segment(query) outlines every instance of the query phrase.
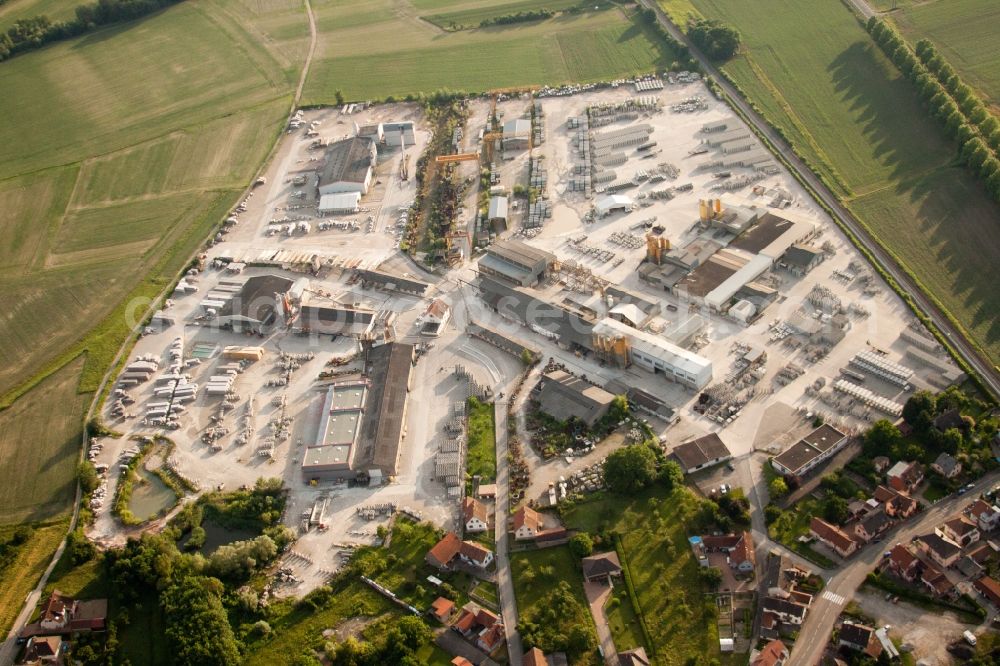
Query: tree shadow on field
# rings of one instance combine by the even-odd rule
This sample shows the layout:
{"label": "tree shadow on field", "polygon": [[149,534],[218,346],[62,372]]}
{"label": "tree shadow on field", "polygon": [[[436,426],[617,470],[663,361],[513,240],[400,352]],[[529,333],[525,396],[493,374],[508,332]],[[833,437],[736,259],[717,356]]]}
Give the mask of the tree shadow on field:
{"label": "tree shadow on field", "polygon": [[87,32],[74,43],[71,49],[76,50],[102,43],[136,27],[148,20],[156,18],[172,7],[166,7],[157,11],[138,18],[121,23],[117,23],[104,27],[99,27],[92,31]]}
{"label": "tree shadow on field", "polygon": [[[890,168],[890,177],[895,180],[911,177],[916,169],[922,171],[939,164],[926,164],[928,158],[948,159],[942,155],[943,138],[939,130],[926,114],[909,82],[900,77],[891,78],[894,66],[889,63],[876,51],[877,47],[867,40],[856,41],[838,55],[827,67],[836,93],[842,101],[847,103],[853,117],[845,120],[859,126],[870,147],[872,159]],[[855,179],[862,178],[855,186],[872,183],[864,178],[865,166],[863,154],[858,156],[858,164],[840,166],[841,173],[856,174]],[[851,125],[844,125],[844,133],[856,131]],[[830,121],[836,125],[838,119],[831,114]],[[823,100],[816,100],[817,104],[822,104]]]}
{"label": "tree shadow on field", "polygon": [[[901,183],[894,189],[896,195],[907,200],[917,211],[916,220],[924,237],[928,239],[938,264],[953,278],[954,292],[964,304],[970,320],[962,322],[979,329],[981,341],[991,353],[1000,345],[1000,292],[997,288],[996,267],[1000,262],[1000,239],[995,232],[1000,208],[989,199],[981,184],[973,179],[963,165],[950,165],[913,181]],[[911,266],[919,276],[920,266]]]}

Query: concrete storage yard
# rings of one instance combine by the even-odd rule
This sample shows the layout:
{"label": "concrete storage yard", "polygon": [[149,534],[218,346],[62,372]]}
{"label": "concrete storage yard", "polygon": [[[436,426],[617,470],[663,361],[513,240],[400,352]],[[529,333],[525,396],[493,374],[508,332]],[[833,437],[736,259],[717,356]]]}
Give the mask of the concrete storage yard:
{"label": "concrete storage yard", "polygon": [[[381,508],[390,504],[450,529],[457,526],[459,489],[436,478],[435,461],[454,411],[478,386],[506,392],[523,368],[520,360],[466,334],[470,321],[498,330],[610,390],[642,388],[675,410],[680,426],[649,417],[668,447],[716,431],[737,458],[755,449],[778,452],[805,434],[816,414],[852,433],[952,368],[915,329],[900,337],[913,320],[899,299],[881,284],[847,241],[788,174],[774,166],[731,192],[715,188],[759,172],[730,162],[748,156],[767,166],[754,141],[730,154],[703,142],[717,136],[701,128],[724,120],[731,141],[744,141],[745,127],[698,82],[637,90],[631,85],[539,99],[546,139],[531,152],[545,168],[547,184],[539,190],[540,227],[522,229],[531,212],[525,199],[513,199],[506,225],[492,229],[499,240],[518,238],[561,265],[520,294],[571,309],[590,327],[560,338],[501,317],[486,303],[477,264],[483,249],[455,268],[429,273],[397,251],[403,213],[415,199],[414,169],[430,134],[417,107],[403,104],[305,112],[236,220],[207,253],[204,271],[189,277],[128,359],[153,359],[158,365],[147,380],[121,387],[133,402],[115,411],[116,394],[108,401],[107,422],[130,435],[158,433],[160,426],[144,420],[175,349],[185,381],[198,387],[165,435],[176,443],[171,465],[202,489],[251,485],[258,476],[280,476],[292,491],[285,523],[310,527],[285,560],[300,580],[285,591],[300,594],[326,579],[353,545],[371,543],[388,516]],[[384,485],[367,486],[304,475],[301,465],[324,422],[324,464],[337,465],[371,445],[364,427],[342,419],[371,419],[365,410],[379,403],[358,336],[416,346],[416,361],[410,370],[396,463],[380,464],[379,454],[351,472],[386,476]],[[381,147],[368,190],[359,199],[360,212],[318,217],[315,181],[324,151],[312,142],[351,138],[358,127],[412,120],[416,133],[405,157],[398,146]],[[571,184],[582,160],[567,121],[586,115],[587,106],[618,104],[639,96],[660,109],[634,111],[592,130],[614,153],[614,182],[639,182],[617,193],[628,197],[627,211],[594,214],[595,203],[615,207],[607,192],[585,193]],[[640,262],[656,247],[666,253],[665,242],[666,238],[679,261],[699,258],[691,275],[676,275],[678,284],[696,285],[680,296],[639,277]],[[685,386],[643,369],[638,350],[663,348],[681,363],[710,367],[711,375]],[[571,462],[544,463],[526,451],[533,476],[529,496],[559,476],[590,466],[606,448]],[[508,192],[528,184],[529,150],[496,151],[499,182]],[[341,334],[317,333],[287,320],[305,302],[345,318]],[[595,332],[612,338],[631,337],[633,365],[623,368],[594,348]],[[779,241],[790,228],[810,231],[802,254],[810,269],[803,277]],[[490,101],[474,100],[460,150],[476,150]],[[110,513],[110,500],[99,512],[90,534],[104,543],[120,542],[126,534]],[[106,439],[96,462],[112,466],[107,497],[114,497],[116,461],[129,442]],[[436,298],[451,312],[437,338],[420,334]],[[369,391],[358,405],[328,398],[329,385],[362,386],[367,380]],[[519,96],[497,104],[501,123],[528,115],[531,100]],[[474,218],[477,205],[474,187],[456,224],[490,235]],[[729,305],[740,295],[771,301],[760,314]],[[224,350],[231,346],[263,349],[239,352],[246,358],[238,372]],[[757,221],[734,240],[733,230],[748,210]],[[721,198],[719,218],[697,226],[700,214],[712,218],[716,206],[698,201]],[[861,389],[870,391],[879,408],[863,408]],[[476,176],[476,163],[459,165],[459,177]],[[606,285],[605,295],[580,286],[588,282]],[[648,196],[675,187],[672,199]],[[885,360],[914,370],[901,375]],[[401,392],[406,378],[385,382]],[[227,300],[242,291],[250,304]],[[637,325],[604,320],[609,314]]]}

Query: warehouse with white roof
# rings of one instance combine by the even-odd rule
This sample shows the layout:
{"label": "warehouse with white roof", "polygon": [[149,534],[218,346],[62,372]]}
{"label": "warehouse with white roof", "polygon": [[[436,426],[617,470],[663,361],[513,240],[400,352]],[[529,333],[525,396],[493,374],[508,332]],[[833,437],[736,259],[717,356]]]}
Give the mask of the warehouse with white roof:
{"label": "warehouse with white roof", "polygon": [[600,357],[605,349],[612,354],[615,347],[624,353],[624,359],[618,354],[620,363],[634,364],[656,374],[661,374],[670,380],[696,390],[705,387],[712,379],[712,364],[710,360],[674,344],[661,337],[634,328],[609,317],[599,321],[593,326],[594,344]]}

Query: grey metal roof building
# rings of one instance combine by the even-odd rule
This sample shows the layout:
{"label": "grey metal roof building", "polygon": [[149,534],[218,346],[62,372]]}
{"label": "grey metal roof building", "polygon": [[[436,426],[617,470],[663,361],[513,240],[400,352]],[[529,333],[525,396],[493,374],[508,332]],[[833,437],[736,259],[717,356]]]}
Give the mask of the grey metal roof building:
{"label": "grey metal roof building", "polygon": [[517,321],[537,332],[553,339],[563,346],[569,348],[579,347],[588,350],[593,349],[592,333],[595,320],[591,317],[582,313],[575,312],[566,307],[536,298],[530,290],[514,286],[507,282],[481,275],[475,283],[485,303],[506,318]]}
{"label": "grey metal roof building", "polygon": [[357,272],[363,283],[379,288],[398,291],[422,296],[429,288],[430,284],[422,281],[395,275],[376,270],[362,269],[358,269]]}
{"label": "grey metal roof building", "polygon": [[529,286],[536,283],[556,261],[556,256],[546,251],[538,249],[518,240],[500,240],[488,247],[486,254],[479,262],[480,273],[507,279],[521,286]]}
{"label": "grey metal roof building", "polygon": [[319,174],[318,187],[319,196],[344,192],[357,192],[366,193],[371,183],[377,154],[375,142],[371,138],[358,136],[331,143],[325,154],[326,161]]}
{"label": "grey metal roof building", "polygon": [[240,290],[229,299],[218,313],[215,322],[218,326],[232,327],[235,331],[248,330],[261,333],[274,323],[279,312],[281,295],[287,293],[293,284],[292,280],[274,275],[252,276],[244,283]]}
{"label": "grey metal roof building", "polygon": [[363,378],[338,382],[331,387],[324,402],[323,415],[314,445],[305,450],[301,467],[304,479],[349,479],[376,469],[386,476],[396,474],[401,445],[405,430],[407,402],[414,350],[414,345],[391,343],[370,349],[366,356],[366,372]]}
{"label": "grey metal roof building", "polygon": [[562,421],[574,418],[591,426],[607,413],[615,397],[613,394],[580,378],[561,370],[557,370],[543,375],[538,398],[542,411]]}
{"label": "grey metal roof building", "polygon": [[508,199],[504,196],[494,196],[490,198],[488,210],[488,220],[502,220],[506,222],[508,215]]}
{"label": "grey metal roof building", "polygon": [[307,296],[303,300],[298,318],[294,325],[298,331],[309,333],[347,335],[360,336],[370,331],[374,325],[376,314],[374,310],[336,303],[326,304],[315,302]]}
{"label": "grey metal roof building", "polygon": [[709,466],[723,462],[732,458],[732,454],[726,445],[716,433],[711,433],[702,437],[689,442],[678,445],[672,453],[686,474]]}

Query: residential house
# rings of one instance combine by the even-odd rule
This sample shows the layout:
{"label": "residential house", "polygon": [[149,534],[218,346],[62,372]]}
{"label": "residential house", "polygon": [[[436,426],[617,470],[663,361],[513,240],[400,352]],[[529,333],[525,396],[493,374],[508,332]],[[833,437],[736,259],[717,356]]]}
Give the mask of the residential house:
{"label": "residential house", "polygon": [[639,647],[618,653],[618,664],[621,666],[650,666],[652,662],[645,651],[643,647]]}
{"label": "residential house", "polygon": [[961,554],[961,549],[951,541],[945,539],[936,533],[932,533],[918,537],[916,542],[919,548],[932,560],[941,566],[946,568],[952,566],[957,560]]}
{"label": "residential house", "polygon": [[931,465],[931,469],[944,478],[951,479],[959,475],[962,470],[962,466],[960,462],[948,453],[942,452]]}
{"label": "residential house", "polygon": [[891,518],[883,511],[875,511],[865,517],[855,524],[854,529],[854,533],[866,543],[870,542],[878,537],[888,529],[893,523]]}
{"label": "residential house", "polygon": [[75,600],[62,594],[59,590],[54,590],[42,606],[38,621],[25,626],[19,634],[21,639],[51,635],[64,635],[78,633],[101,632],[106,629],[108,599]]}
{"label": "residential house", "polygon": [[454,533],[449,532],[433,547],[426,553],[425,560],[429,565],[442,570],[450,568],[456,558],[465,563],[480,568],[486,568],[492,563],[494,556],[492,552],[480,544],[468,541],[461,541]]}
{"label": "residential house", "polygon": [[455,604],[450,600],[443,597],[438,597],[431,605],[430,611],[434,618],[443,623],[447,623],[456,609]]}
{"label": "residential house", "polygon": [[951,541],[961,547],[965,547],[979,540],[980,533],[977,527],[974,523],[963,516],[959,516],[948,520],[935,528],[935,534]]}
{"label": "residential house", "polygon": [[844,622],[840,628],[838,646],[866,654],[876,660],[882,652],[882,647],[876,635],[876,629],[863,625]]}
{"label": "residential house", "polygon": [[422,317],[421,334],[431,336],[439,336],[450,316],[450,308],[442,299],[434,299],[425,311]]}
{"label": "residential house", "polygon": [[742,574],[748,574],[753,573],[756,564],[753,539],[749,532],[745,531],[741,533],[719,536],[701,536],[701,542],[706,552],[723,552],[727,554],[729,567]]}
{"label": "residential house", "polygon": [[762,607],[766,613],[769,613],[777,618],[780,622],[795,625],[801,625],[806,615],[808,608],[805,604],[800,603],[774,596],[770,596],[763,600]]}
{"label": "residential house", "polygon": [[996,528],[1000,522],[1000,509],[981,499],[977,499],[967,507],[966,512],[976,523],[981,532],[989,532]]}
{"label": "residential house", "polygon": [[522,666],[548,666],[548,661],[543,652],[539,648],[534,647],[524,654],[522,661]]}
{"label": "residential house", "polygon": [[475,666],[475,664],[466,658],[462,656],[456,656],[451,660],[450,664],[453,666]]}
{"label": "residential house", "polygon": [[932,422],[935,429],[944,432],[949,429],[955,428],[961,430],[965,430],[965,423],[958,408],[953,408],[943,412],[934,418]]}
{"label": "residential house", "polygon": [[26,646],[22,664],[62,664],[66,646],[61,636],[51,635],[49,636],[34,636],[28,639]]}
{"label": "residential house", "polygon": [[459,555],[462,561],[473,566],[483,569],[487,568],[493,561],[494,555],[491,551],[480,544],[468,541],[463,541],[460,548]]}
{"label": "residential house", "polygon": [[782,666],[787,663],[789,656],[789,651],[781,640],[776,639],[769,642],[751,661],[749,666]]}
{"label": "residential house", "polygon": [[917,462],[900,461],[894,464],[887,473],[887,480],[889,487],[899,492],[908,493],[923,480],[923,473],[922,466]]}
{"label": "residential house", "polygon": [[898,544],[891,549],[887,564],[888,569],[894,573],[895,575],[908,582],[913,582],[919,574],[922,567],[920,560],[905,546]]}
{"label": "residential house", "polygon": [[465,497],[462,504],[465,533],[479,533],[487,531],[489,520],[488,510],[486,505],[474,498]]}
{"label": "residential house", "polygon": [[996,607],[1000,609],[1000,584],[996,580],[989,576],[984,576],[974,582],[974,586],[980,594]]}
{"label": "residential house", "polygon": [[941,597],[946,597],[951,596],[954,592],[954,587],[942,571],[932,564],[929,563],[925,565],[920,577],[921,582],[927,587],[934,596]]}
{"label": "residential house", "polygon": [[535,538],[542,527],[543,522],[539,513],[528,507],[522,507],[513,516],[513,529],[516,540],[530,540]]}
{"label": "residential house", "polygon": [[622,575],[622,570],[618,556],[616,552],[610,551],[589,556],[582,559],[581,563],[584,578],[588,581],[602,580],[608,580],[612,577],[618,577]]}
{"label": "residential house", "polygon": [[488,653],[493,652],[504,640],[504,631],[502,622],[496,614],[486,609],[481,608],[477,604],[470,602],[464,606],[458,618],[452,625],[452,629],[471,641],[479,648]]}
{"label": "residential house", "polygon": [[453,532],[448,532],[439,542],[429,550],[425,557],[425,561],[430,565],[439,569],[447,569],[461,548],[461,540]]}
{"label": "residential house", "polygon": [[502,624],[497,623],[492,626],[485,629],[479,634],[476,640],[476,646],[488,654],[492,653],[500,645],[505,641],[505,632]]}
{"label": "residential house", "polygon": [[842,557],[847,557],[855,552],[858,548],[859,544],[840,528],[830,524],[817,517],[812,517],[810,525],[810,532],[815,538],[829,547]]}
{"label": "residential house", "polygon": [[885,513],[890,516],[897,519],[904,519],[909,517],[915,513],[919,507],[917,500],[905,495],[885,486],[880,485],[876,489],[873,496],[876,501],[883,503]]}
{"label": "residential house", "polygon": [[967,555],[958,560],[955,567],[967,580],[974,580],[980,577],[984,572],[984,567],[973,558]]}

